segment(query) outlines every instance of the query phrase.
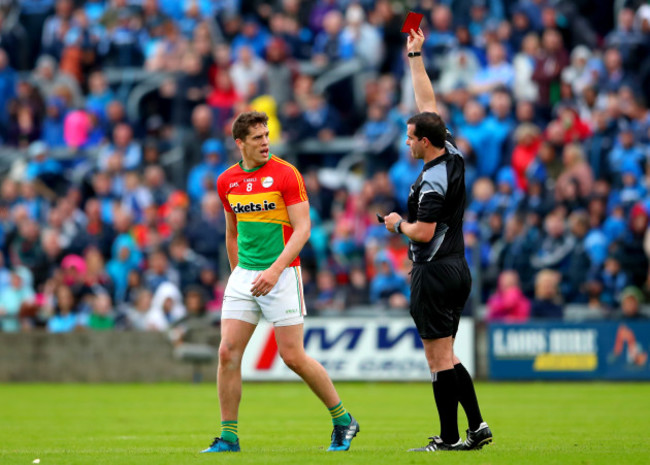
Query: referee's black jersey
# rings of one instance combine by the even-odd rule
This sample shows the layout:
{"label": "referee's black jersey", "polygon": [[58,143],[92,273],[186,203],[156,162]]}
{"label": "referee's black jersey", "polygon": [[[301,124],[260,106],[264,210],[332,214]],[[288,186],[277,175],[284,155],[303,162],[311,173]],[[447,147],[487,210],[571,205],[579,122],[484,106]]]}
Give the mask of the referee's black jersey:
{"label": "referee's black jersey", "polygon": [[411,187],[408,199],[408,223],[419,221],[429,223],[437,223],[433,238],[428,243],[410,240],[409,256],[413,262],[427,262],[450,256],[464,257],[464,241],[462,228],[466,197],[464,173],[465,169],[463,156],[458,149],[451,133],[447,129],[446,152],[442,155],[424,165],[422,173]]}

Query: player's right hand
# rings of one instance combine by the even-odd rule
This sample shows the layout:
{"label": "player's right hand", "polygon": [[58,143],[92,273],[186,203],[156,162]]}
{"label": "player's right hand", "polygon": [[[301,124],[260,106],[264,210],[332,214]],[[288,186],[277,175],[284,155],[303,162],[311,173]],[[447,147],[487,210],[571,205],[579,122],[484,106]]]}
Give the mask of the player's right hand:
{"label": "player's right hand", "polygon": [[407,39],[407,52],[422,52],[423,44],[425,39],[424,34],[420,27],[417,31],[411,30],[409,35]]}

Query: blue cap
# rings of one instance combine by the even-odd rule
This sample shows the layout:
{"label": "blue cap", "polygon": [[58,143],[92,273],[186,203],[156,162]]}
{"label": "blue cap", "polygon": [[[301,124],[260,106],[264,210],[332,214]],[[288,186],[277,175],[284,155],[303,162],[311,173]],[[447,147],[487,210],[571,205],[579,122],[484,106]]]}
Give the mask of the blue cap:
{"label": "blue cap", "polygon": [[224,146],[222,142],[216,139],[208,139],[203,143],[202,148],[202,153],[204,156],[208,154],[214,153],[218,154],[222,156],[225,150]]}

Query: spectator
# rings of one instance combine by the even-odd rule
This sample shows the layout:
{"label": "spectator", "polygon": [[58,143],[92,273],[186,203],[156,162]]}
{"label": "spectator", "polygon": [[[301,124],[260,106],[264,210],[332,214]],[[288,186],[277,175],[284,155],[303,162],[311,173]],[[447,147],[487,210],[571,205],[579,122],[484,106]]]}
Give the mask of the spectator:
{"label": "spectator", "polygon": [[567,265],[569,255],[575,246],[575,239],[565,231],[565,227],[564,218],[558,210],[552,212],[545,218],[544,225],[545,234],[537,253],[531,257],[531,265],[538,270],[550,268],[557,271],[561,271],[565,269]]}
{"label": "spectator", "polygon": [[72,15],[74,6],[72,0],[57,0],[55,7],[55,14],[49,17],[45,22],[43,27],[42,42],[42,53],[53,56],[57,59],[61,58],[64,42],[66,35],[72,26]]}
{"label": "spectator", "polygon": [[515,173],[517,186],[522,190],[526,190],[528,185],[527,171],[534,160],[539,151],[542,140],[540,134],[539,128],[530,123],[525,123],[518,126],[514,134],[516,144],[512,153],[512,167]]}
{"label": "spectator", "polygon": [[208,191],[214,191],[214,187],[217,179],[222,172],[226,170],[227,166],[225,162],[226,151],[224,145],[218,139],[209,139],[204,142],[202,147],[203,163],[193,167],[189,174],[187,183],[189,196],[193,202],[199,202]]}
{"label": "spectator", "polygon": [[585,293],[584,284],[587,280],[592,266],[586,247],[585,239],[589,229],[588,214],[582,210],[571,213],[568,220],[570,232],[574,240],[575,245],[568,258],[567,271],[563,274],[561,286],[562,294],[567,302],[575,302],[584,303],[588,299]]}
{"label": "spectator", "polygon": [[623,271],[619,260],[616,256],[611,255],[604,261],[604,266],[599,276],[600,281],[603,283],[603,288],[602,299],[603,303],[611,307],[614,307],[618,305],[620,301],[620,294],[624,288],[628,286],[629,282],[629,279],[625,272]]}
{"label": "spectator", "polygon": [[153,295],[151,307],[145,319],[147,329],[153,331],[163,331],[167,330],[175,323],[186,315],[186,309],[183,303],[182,296],[178,288],[172,282],[163,282],[156,290]]}
{"label": "spectator", "polygon": [[122,201],[121,206],[124,211],[129,213],[135,222],[139,222],[143,217],[144,211],[147,207],[153,204],[153,197],[151,193],[141,182],[139,173],[135,171],[128,171],[124,176],[124,185],[122,195]]}
{"label": "spectator", "polygon": [[344,308],[349,309],[356,306],[364,306],[370,304],[369,289],[368,281],[364,267],[358,266],[351,266],[349,273],[349,282],[345,293]]}
{"label": "spectator", "polygon": [[47,320],[47,328],[48,332],[53,333],[71,332],[83,326],[77,312],[74,296],[71,289],[65,285],[57,286],[53,315]]}
{"label": "spectator", "polygon": [[477,169],[477,177],[493,177],[495,174],[501,160],[497,158],[498,153],[491,152],[485,153],[485,147],[489,146],[488,140],[491,136],[485,118],[485,111],[482,105],[474,100],[469,100],[465,106],[463,111],[464,121],[458,128],[459,133],[468,141],[472,149],[476,153]]}
{"label": "spectator", "polygon": [[455,49],[445,58],[446,64],[442,68],[438,89],[438,93],[442,96],[451,101],[458,101],[467,89],[473,82],[475,76],[479,70],[480,65],[474,53],[466,49]]}
{"label": "spectator", "polygon": [[91,198],[86,202],[85,211],[87,221],[85,227],[78,231],[71,243],[74,252],[79,253],[89,247],[96,247],[101,251],[103,258],[108,258],[111,253],[111,247],[115,238],[115,233],[111,224],[107,223],[102,217],[102,208],[101,201],[95,198]]}
{"label": "spectator", "polygon": [[[176,289],[180,281],[179,274],[170,264],[166,254],[163,250],[158,249],[151,252],[148,258],[148,268],[144,275],[144,279],[147,286],[154,294],[154,301],[157,289],[164,283],[171,283]],[[165,288],[169,290],[169,287]]]}
{"label": "spectator", "polygon": [[303,114],[305,121],[305,137],[316,137],[322,142],[327,142],[332,140],[339,132],[341,128],[341,121],[338,112],[325,99],[323,95],[312,93],[307,96],[305,109]]}
{"label": "spectator", "polygon": [[200,214],[190,225],[188,229],[188,236],[192,249],[207,259],[214,264],[219,263],[220,249],[225,232],[225,219],[222,210],[220,200],[215,192],[211,192],[206,194],[201,201],[201,209]]}
{"label": "spectator", "polygon": [[515,76],[513,67],[506,59],[506,51],[502,44],[498,43],[490,43],[487,48],[487,64],[475,77],[474,83],[469,88],[471,94],[477,98],[483,105],[488,104],[490,96],[490,92],[500,87],[511,89],[513,85]]}
{"label": "spectator", "polygon": [[42,137],[47,144],[54,148],[65,147],[64,132],[64,119],[66,108],[63,99],[57,97],[53,97],[47,100],[46,115],[42,127]]}
{"label": "spectator", "polygon": [[99,331],[112,330],[115,325],[115,319],[113,314],[111,298],[106,292],[100,292],[94,296],[92,303],[92,310],[88,320],[87,327],[92,330]]}
{"label": "spectator", "polygon": [[115,95],[109,87],[104,73],[100,70],[92,72],[88,78],[88,85],[89,93],[86,99],[86,109],[97,108],[101,110],[100,114],[103,118],[105,108],[109,103],[115,99]]}
{"label": "spectator", "polygon": [[645,209],[641,204],[636,204],[630,211],[627,225],[627,229],[620,240],[612,244],[611,249],[616,254],[620,261],[621,266],[629,278],[631,284],[641,288],[645,282],[649,263],[648,258],[644,252],[643,243],[648,227],[648,214]]}
{"label": "spectator", "polygon": [[171,112],[171,120],[174,125],[180,127],[188,127],[190,122],[190,117],[195,107],[204,102],[209,93],[209,83],[206,76],[202,71],[202,65],[201,58],[195,52],[188,52],[183,56],[182,69],[180,75],[175,81],[175,87]]}
{"label": "spectator", "polygon": [[343,33],[343,15],[338,10],[331,10],[325,14],[323,21],[323,31],[317,34],[314,41],[312,62],[317,66],[323,68],[326,66],[335,64],[339,61],[344,61],[353,58],[354,54],[354,43],[350,40],[344,40]]}
{"label": "spectator", "polygon": [[166,203],[173,190],[173,186],[167,182],[165,172],[162,167],[156,164],[151,164],[144,169],[144,185],[149,192],[151,193],[154,205],[159,206]]}
{"label": "spectator", "polygon": [[188,132],[184,132],[180,135],[183,154],[181,165],[180,173],[175,173],[169,179],[174,185],[183,187],[187,180],[190,171],[192,167],[202,162],[202,145],[209,139],[219,139],[219,132],[215,126],[213,114],[209,106],[201,104],[195,107],[191,115],[192,129]]}
{"label": "spectator", "polygon": [[646,157],[642,148],[638,145],[631,125],[622,123],[619,127],[619,135],[617,143],[607,157],[609,172],[611,175],[610,179],[619,186],[621,182],[621,172],[624,160],[628,160],[632,162],[636,163],[640,166],[646,161]]}
{"label": "spectator", "polygon": [[501,273],[499,277],[498,289],[487,301],[488,312],[486,317],[488,321],[501,321],[509,323],[517,323],[526,322],[530,315],[530,310],[531,304],[520,289],[518,276],[516,272],[506,270]]}
{"label": "spectator", "polygon": [[206,328],[210,325],[210,320],[207,316],[206,302],[206,298],[201,288],[197,287],[193,287],[188,289],[185,295],[185,306],[188,313],[182,318],[174,323],[171,333],[171,338],[173,343],[178,344],[184,342],[192,342],[195,337],[194,333]]}
{"label": "spectator", "polygon": [[616,48],[608,48],[605,53],[603,61],[604,65],[604,70],[600,77],[598,85],[599,89],[605,92],[616,92],[623,86],[630,86],[636,89],[638,86],[636,79],[623,69],[623,63],[620,51]]}
{"label": "spectator", "polygon": [[568,64],[569,60],[565,49],[562,42],[562,37],[558,31],[554,29],[548,29],[543,33],[542,40],[542,49],[536,60],[535,67],[532,78],[537,84],[539,88],[539,103],[545,116],[550,116],[550,109],[559,99],[559,87],[561,74],[563,70]]}
{"label": "spectator", "polygon": [[182,236],[177,236],[172,239],[169,247],[169,251],[173,268],[178,272],[180,284],[179,288],[183,293],[189,287],[199,284],[201,270],[208,266],[206,259],[199,255],[189,248],[188,240]]}
{"label": "spectator", "polygon": [[609,33],[605,38],[605,46],[617,49],[620,53],[624,67],[628,69],[634,70],[638,69],[639,61],[642,56],[644,37],[642,33],[634,28],[635,10],[629,7],[625,7],[619,10],[618,15],[617,28]]}
{"label": "spectator", "polygon": [[140,145],[133,139],[133,130],[126,123],[121,123],[116,126],[113,132],[113,142],[100,151],[98,162],[98,167],[103,171],[108,170],[111,157],[115,157],[120,160],[123,167],[127,170],[132,170],[137,168],[141,162],[142,158],[142,153]]}
{"label": "spectator", "polygon": [[641,312],[641,305],[644,303],[643,294],[640,289],[634,286],[628,286],[620,293],[620,310],[613,316],[616,318],[631,321],[637,320],[642,321],[647,319],[647,315]]}
{"label": "spectator", "polygon": [[42,181],[45,185],[54,190],[57,188],[62,179],[62,166],[58,161],[48,156],[48,145],[40,140],[31,144],[28,149],[29,161],[26,169],[25,176],[26,180],[30,181],[34,181],[38,180]]}
{"label": "spectator", "polygon": [[635,160],[628,158],[622,162],[620,173],[621,181],[622,185],[620,189],[615,188],[611,190],[608,204],[611,209],[614,205],[621,206],[626,216],[630,213],[634,205],[642,201],[647,194],[647,190],[643,183],[642,177],[643,173],[639,165]]}
{"label": "spectator", "polygon": [[[230,75],[227,71],[220,71],[215,74],[214,88],[207,98],[207,103],[216,110],[218,121],[224,122],[232,116],[233,109],[236,104],[242,101],[242,98],[237,91]],[[273,85],[279,85],[277,83]]]}
{"label": "spectator", "polygon": [[259,58],[263,58],[270,39],[269,34],[261,26],[255,18],[251,16],[247,16],[244,20],[242,25],[241,32],[235,36],[231,44],[232,58],[235,59],[239,54],[240,50],[244,47],[248,48],[252,52]]}
{"label": "spectator", "polygon": [[586,161],[583,149],[577,144],[569,144],[564,148],[563,157],[564,170],[557,180],[555,190],[555,195],[556,201],[561,202],[566,199],[569,186],[575,183],[577,190],[577,196],[582,199],[586,198],[592,191],[594,181],[593,174],[589,165]]}
{"label": "spectator", "polygon": [[[142,33],[140,29],[141,22],[130,8],[121,8],[113,15],[114,23],[107,26],[106,36],[100,49],[100,53],[104,55],[103,60],[105,65],[110,65],[120,67],[140,67],[144,62],[144,58],[139,39]],[[108,16],[111,12],[107,11],[104,16]]]}
{"label": "spectator", "polygon": [[148,289],[142,288],[137,291],[137,292],[133,303],[127,304],[126,311],[126,325],[128,329],[139,331],[144,331],[148,330],[146,319],[148,313],[151,307],[152,297],[152,293]]}
{"label": "spectator", "polygon": [[[9,63],[7,53],[4,48],[0,48],[0,121],[4,127],[8,122],[8,107],[9,103],[16,95],[16,90],[17,76],[14,70]],[[0,136],[6,136],[6,132],[3,127],[0,131]],[[1,42],[0,45],[4,45]]]}
{"label": "spectator", "polygon": [[120,235],[113,244],[112,249],[112,258],[107,264],[106,269],[114,285],[115,291],[114,298],[117,303],[123,303],[126,299],[129,273],[133,270],[137,268],[141,260],[142,255],[135,244],[132,238],[126,235]]}
{"label": "spectator", "polygon": [[365,171],[366,177],[371,177],[379,171],[386,171],[397,159],[394,142],[397,137],[397,127],[389,120],[386,108],[378,104],[374,104],[368,108],[367,119],[363,126],[359,129],[358,136],[363,147],[366,147]]}
{"label": "spectator", "polygon": [[597,71],[590,62],[592,58],[592,53],[589,48],[583,45],[579,45],[572,50],[570,57],[570,65],[565,68],[562,72],[562,81],[571,85],[574,95],[582,95],[584,90],[595,83]]}
{"label": "spectator", "polygon": [[19,267],[11,271],[10,280],[10,285],[0,290],[0,329],[4,332],[17,332],[20,328],[19,314],[23,305],[32,303],[36,297],[32,285],[32,276],[30,271],[24,267]]}
{"label": "spectator", "polygon": [[236,91],[245,101],[259,94],[262,89],[262,85],[267,69],[266,63],[254,54],[250,48],[246,46],[242,46],[238,52],[237,58],[230,68],[230,75]]}
{"label": "spectator", "polygon": [[[613,173],[610,168],[609,161],[609,154],[614,146],[616,139],[617,130],[615,121],[608,118],[606,112],[602,111],[595,111],[593,114],[593,136],[586,140],[586,148],[587,158],[595,179],[613,179]],[[620,157],[617,154],[616,158]]]}
{"label": "spectator", "polygon": [[391,166],[388,173],[392,185],[393,185],[396,197],[401,211],[406,211],[407,205],[406,206],[409,188],[412,183],[417,177],[422,168],[422,162],[412,157],[409,150],[402,148],[398,161]]}
{"label": "spectator", "polygon": [[552,270],[545,269],[538,273],[535,280],[535,297],[532,302],[531,309],[531,317],[534,319],[562,319],[563,315],[563,308],[559,291],[560,274]]}
{"label": "spectator", "polygon": [[387,255],[379,252],[375,258],[375,265],[377,269],[376,275],[372,279],[370,283],[370,301],[374,304],[381,303],[385,306],[403,308],[401,304],[405,303],[410,295],[409,287],[404,277],[396,273]]}
{"label": "spectator", "polygon": [[365,13],[361,5],[357,4],[350,4],[345,13],[345,17],[346,25],[341,32],[340,39],[342,44],[352,44],[354,55],[360,59],[364,65],[371,69],[376,70],[383,60],[384,52],[381,36],[376,27],[368,23],[365,17]]}
{"label": "spectator", "polygon": [[0,9],[0,46],[7,54],[6,58],[13,69],[26,70],[30,68],[28,53],[29,49],[26,48],[28,38],[25,30],[20,23],[16,22],[11,13]]}
{"label": "spectator", "polygon": [[312,304],[313,308],[320,313],[341,313],[344,309],[344,290],[337,286],[336,277],[330,270],[325,269],[318,271],[316,278],[317,294]]}
{"label": "spectator", "polygon": [[457,40],[452,29],[453,21],[453,14],[447,5],[436,5],[431,12],[431,23],[433,28],[428,35],[425,41],[423,52],[427,58],[428,68],[428,73],[432,80],[438,80],[445,57],[457,46]]}
{"label": "spectator", "polygon": [[67,103],[71,105],[77,106],[81,105],[82,100],[81,91],[78,84],[73,78],[66,74],[59,72],[56,60],[52,56],[44,55],[38,59],[34,72],[33,77],[34,84],[44,98],[56,97],[58,92],[64,92],[68,95],[70,99]]}

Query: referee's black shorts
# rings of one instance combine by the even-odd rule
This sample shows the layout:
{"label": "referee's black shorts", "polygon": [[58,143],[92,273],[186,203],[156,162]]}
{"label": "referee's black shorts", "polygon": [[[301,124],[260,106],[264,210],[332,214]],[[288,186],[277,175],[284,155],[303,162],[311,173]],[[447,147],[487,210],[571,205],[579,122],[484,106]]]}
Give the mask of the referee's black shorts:
{"label": "referee's black shorts", "polygon": [[460,317],[470,292],[472,279],[465,257],[452,256],[423,263],[414,263],[411,275],[411,291],[410,312],[420,335],[422,339],[438,339],[450,336],[455,337],[458,330]]}

